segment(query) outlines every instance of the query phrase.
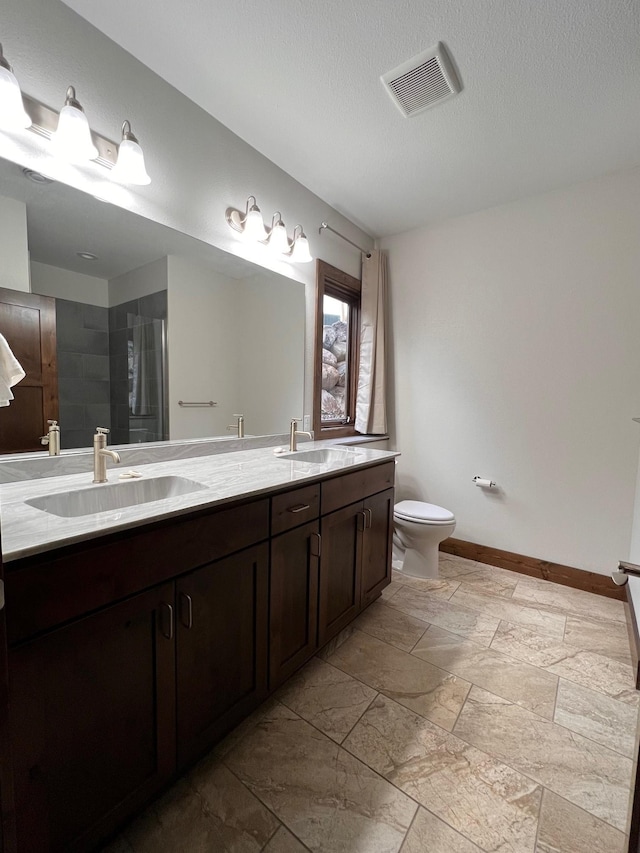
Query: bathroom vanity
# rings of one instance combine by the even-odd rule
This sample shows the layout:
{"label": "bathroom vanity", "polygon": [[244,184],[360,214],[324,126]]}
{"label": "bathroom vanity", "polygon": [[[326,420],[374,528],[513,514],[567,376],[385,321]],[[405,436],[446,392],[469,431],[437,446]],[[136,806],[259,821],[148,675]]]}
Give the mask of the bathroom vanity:
{"label": "bathroom vanity", "polygon": [[[175,463],[181,471],[194,465],[192,477],[208,487],[190,494],[98,515],[66,519],[14,502],[21,543],[5,563],[11,704],[11,742],[14,768],[16,815],[20,853],[91,849],[213,745],[380,594],[390,580],[395,454],[378,451],[345,451],[345,456],[321,464],[274,458],[272,448]],[[18,484],[27,495],[47,491],[41,480]],[[28,539],[28,528],[39,511],[44,531]],[[172,470],[171,464],[148,466],[150,476]],[[69,491],[69,484],[47,482],[48,489]],[[10,486],[8,507],[3,499],[3,519],[12,506]]]}

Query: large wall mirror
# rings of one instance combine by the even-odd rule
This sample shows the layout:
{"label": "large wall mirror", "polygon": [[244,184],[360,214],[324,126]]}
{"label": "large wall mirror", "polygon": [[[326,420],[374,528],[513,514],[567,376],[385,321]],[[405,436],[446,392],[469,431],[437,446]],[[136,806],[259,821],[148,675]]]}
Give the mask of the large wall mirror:
{"label": "large wall mirror", "polygon": [[[5,262],[0,270],[0,329],[14,349],[19,349],[18,336],[30,334],[23,326],[32,311],[53,311],[57,370],[55,395],[63,449],[89,446],[96,425],[111,428],[113,444],[233,435],[228,429],[237,413],[244,414],[246,435],[260,435],[285,432],[289,419],[303,411],[305,292],[301,284],[60,183],[48,182],[15,164],[0,159],[0,250]],[[12,437],[0,453],[41,449],[39,439],[42,429],[23,416],[13,418]],[[15,387],[16,401],[29,389]],[[32,330],[44,327],[38,318]]]}

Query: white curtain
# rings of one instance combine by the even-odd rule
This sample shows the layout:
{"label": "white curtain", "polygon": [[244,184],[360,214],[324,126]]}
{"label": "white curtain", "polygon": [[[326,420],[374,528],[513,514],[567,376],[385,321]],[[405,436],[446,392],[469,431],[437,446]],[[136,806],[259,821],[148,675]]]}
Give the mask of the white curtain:
{"label": "white curtain", "polygon": [[387,292],[387,261],[386,254],[380,251],[374,250],[369,258],[363,257],[361,305],[361,324],[360,359],[356,406],[355,428],[358,432],[368,434],[384,434],[387,430],[386,397],[386,346],[385,335]]}

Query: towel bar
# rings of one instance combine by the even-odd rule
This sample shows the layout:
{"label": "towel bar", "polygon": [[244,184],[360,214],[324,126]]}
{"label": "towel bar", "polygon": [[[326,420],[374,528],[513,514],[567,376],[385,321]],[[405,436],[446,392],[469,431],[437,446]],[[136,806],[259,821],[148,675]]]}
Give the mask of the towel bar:
{"label": "towel bar", "polygon": [[182,407],[213,407],[217,405],[217,402],[212,401],[200,402],[191,402],[179,400],[178,405]]}

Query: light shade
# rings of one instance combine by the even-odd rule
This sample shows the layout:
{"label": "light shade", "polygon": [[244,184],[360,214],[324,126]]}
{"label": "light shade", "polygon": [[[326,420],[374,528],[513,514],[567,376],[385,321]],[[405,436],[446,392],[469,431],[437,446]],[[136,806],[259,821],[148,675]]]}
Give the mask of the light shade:
{"label": "light shade", "polygon": [[122,140],[119,147],[117,161],[110,174],[111,179],[119,183],[137,185],[150,185],[151,179],[146,170],[143,151],[136,138],[131,131],[130,123],[126,120],[122,126]]}
{"label": "light shade", "polygon": [[243,234],[246,240],[251,242],[264,241],[267,235],[262,215],[258,207],[254,204],[248,211],[245,218]]}
{"label": "light shade", "polygon": [[0,44],[0,130],[13,131],[29,128],[32,123],[31,119],[25,111],[19,84],[2,52],[2,47]]}
{"label": "light shade", "polygon": [[[274,214],[273,223],[268,239],[268,244],[270,251],[274,254],[285,254],[289,252],[290,247],[285,226],[280,217],[279,213]],[[276,221],[276,215],[278,218]]]}
{"label": "light shade", "polygon": [[[294,230],[293,241],[290,254],[290,257],[293,262],[302,263],[311,262],[313,258],[310,252],[308,239],[302,230],[302,226],[297,226]],[[300,229],[298,234],[296,232]]]}
{"label": "light shade", "polygon": [[74,87],[68,87],[66,101],[59,115],[58,126],[51,139],[52,148],[55,154],[72,163],[80,163],[95,159],[99,153],[92,140],[90,128],[82,107],[76,99]]}

